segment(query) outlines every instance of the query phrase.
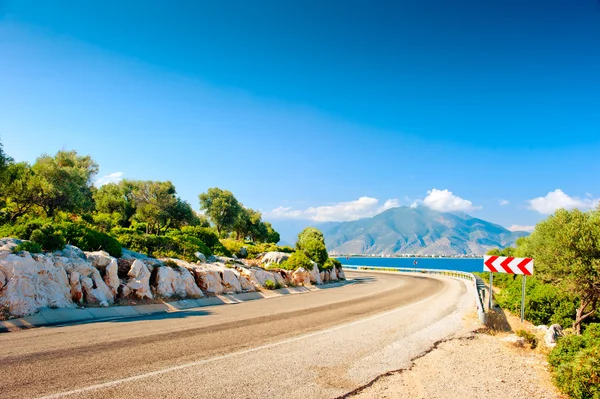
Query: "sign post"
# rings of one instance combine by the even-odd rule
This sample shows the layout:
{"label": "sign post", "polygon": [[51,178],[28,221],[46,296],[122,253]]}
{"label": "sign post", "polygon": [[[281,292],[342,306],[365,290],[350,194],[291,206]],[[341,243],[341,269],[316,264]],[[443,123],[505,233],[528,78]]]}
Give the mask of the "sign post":
{"label": "sign post", "polygon": [[524,321],[525,294],[526,288],[526,276],[533,274],[533,259],[529,258],[501,257],[499,256],[485,256],[484,259],[483,272],[490,272],[490,292],[489,307],[492,308],[492,297],[493,293],[492,291],[493,273],[499,273],[518,274],[522,275],[522,292],[521,315],[521,322]]}

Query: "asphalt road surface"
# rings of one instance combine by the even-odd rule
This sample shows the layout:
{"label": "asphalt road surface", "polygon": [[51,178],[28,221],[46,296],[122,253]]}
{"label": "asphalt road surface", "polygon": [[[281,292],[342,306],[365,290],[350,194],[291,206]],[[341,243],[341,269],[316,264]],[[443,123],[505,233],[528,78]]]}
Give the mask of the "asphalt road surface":
{"label": "asphalt road surface", "polygon": [[356,283],[307,293],[175,313],[97,323],[34,329],[0,335],[0,398],[140,398],[335,398],[346,394],[388,371],[409,367],[412,359],[430,348],[434,342],[452,335],[464,327],[464,315],[472,310],[473,302],[468,282],[447,278],[371,273],[347,273]]}

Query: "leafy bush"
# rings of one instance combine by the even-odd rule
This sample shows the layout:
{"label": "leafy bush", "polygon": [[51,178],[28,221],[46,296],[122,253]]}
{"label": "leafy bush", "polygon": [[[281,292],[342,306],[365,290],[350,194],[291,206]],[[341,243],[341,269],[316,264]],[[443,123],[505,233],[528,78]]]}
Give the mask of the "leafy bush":
{"label": "leafy bush", "polygon": [[301,232],[298,236],[298,240],[296,244],[296,248],[305,252],[309,258],[318,263],[321,270],[329,257],[326,248],[323,235],[318,229],[312,227],[308,227]]}
{"label": "leafy bush", "polygon": [[535,349],[538,345],[538,341],[537,337],[533,334],[525,330],[516,330],[516,335],[525,339],[525,341],[529,344],[531,349]]}
{"label": "leafy bush", "polygon": [[102,250],[107,252],[114,257],[120,257],[122,254],[122,249],[120,244],[116,239],[105,233],[95,230],[88,224],[81,222],[63,222],[55,226],[57,231],[59,231],[68,243],[77,247],[84,251],[95,251]]}
{"label": "leafy bush", "polygon": [[29,240],[39,244],[44,250],[49,251],[61,250],[65,246],[66,242],[63,236],[60,231],[56,231],[53,225],[50,224],[46,224],[39,229],[33,230],[30,235]]}
{"label": "leafy bush", "polygon": [[338,260],[333,258],[329,258],[325,263],[325,264],[323,267],[324,270],[328,270],[336,268],[336,269],[340,269],[342,268],[342,264]]}
{"label": "leafy bush", "polygon": [[301,267],[307,270],[312,270],[313,266],[311,261],[303,251],[296,251],[285,261],[280,264],[280,268],[288,270],[295,270]]}
{"label": "leafy bush", "polygon": [[17,253],[23,251],[27,251],[31,253],[41,253],[42,251],[42,247],[38,243],[30,241],[25,241],[23,242],[13,249],[13,253]]}
{"label": "leafy bush", "polygon": [[133,251],[139,252],[154,257],[166,257],[177,258],[189,261],[196,261],[195,252],[200,252],[207,256],[212,255],[212,251],[202,241],[195,237],[175,230],[168,233],[164,236],[159,236],[151,234],[146,234],[135,230],[119,228],[120,229],[113,229],[112,232],[123,246]]}
{"label": "leafy bush", "polygon": [[575,335],[568,335],[559,340],[556,346],[549,355],[549,363],[552,371],[555,384],[565,393],[576,399],[600,399],[600,324],[590,324],[581,336]]}
{"label": "leafy bush", "polygon": [[270,290],[274,290],[279,289],[284,287],[278,282],[275,282],[272,280],[266,280],[264,286],[264,288]]}
{"label": "leafy bush", "polygon": [[181,228],[181,232],[187,235],[195,237],[201,241],[209,248],[211,252],[209,254],[203,253],[207,256],[214,254],[220,256],[226,256],[230,257],[232,254],[221,242],[217,234],[213,229],[208,227],[194,226],[185,226]]}

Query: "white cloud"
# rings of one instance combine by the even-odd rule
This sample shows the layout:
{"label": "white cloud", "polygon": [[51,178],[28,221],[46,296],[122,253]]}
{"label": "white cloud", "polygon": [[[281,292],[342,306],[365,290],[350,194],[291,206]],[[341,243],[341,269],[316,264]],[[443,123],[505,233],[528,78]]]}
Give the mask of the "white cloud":
{"label": "white cloud", "polygon": [[560,208],[569,209],[579,208],[583,210],[595,207],[600,203],[600,199],[595,199],[588,195],[584,198],[571,197],[563,192],[560,188],[550,192],[545,197],[538,197],[527,201],[529,204],[529,209],[533,210],[542,214],[551,214]]}
{"label": "white cloud", "polygon": [[95,186],[100,187],[106,184],[113,183],[117,183],[124,179],[123,178],[124,173],[122,172],[116,172],[109,174],[101,177],[95,180]]}
{"label": "white cloud", "polygon": [[529,226],[517,225],[513,225],[509,227],[508,226],[508,230],[513,232],[518,231],[532,232],[534,230],[535,226]]}
{"label": "white cloud", "polygon": [[499,201],[499,205],[504,206],[509,204],[510,203],[509,201],[504,199],[500,199]]}
{"label": "white cloud", "polygon": [[426,193],[428,194],[422,201],[418,200],[412,203],[411,207],[416,207],[422,204],[432,209],[443,212],[450,212],[459,211],[466,212],[481,209],[481,206],[473,206],[472,202],[455,195],[450,191],[446,189],[440,190],[434,188]]}
{"label": "white cloud", "polygon": [[350,221],[373,216],[382,212],[388,209],[400,206],[400,201],[397,199],[389,199],[381,206],[378,199],[365,196],[353,201],[341,202],[328,206],[310,207],[304,210],[296,210],[291,207],[279,207],[271,211],[264,214],[265,218],[278,219],[297,219],[310,220],[318,222],[335,221]]}

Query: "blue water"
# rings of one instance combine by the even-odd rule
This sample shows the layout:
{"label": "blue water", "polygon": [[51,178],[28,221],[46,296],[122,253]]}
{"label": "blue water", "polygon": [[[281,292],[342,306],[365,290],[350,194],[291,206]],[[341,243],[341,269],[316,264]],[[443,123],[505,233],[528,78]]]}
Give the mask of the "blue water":
{"label": "blue water", "polygon": [[[453,270],[467,272],[480,272],[483,268],[483,258],[390,258],[368,257],[352,257],[348,259],[341,257],[337,258],[342,264],[360,266],[375,266],[395,268],[413,268],[432,269]],[[417,265],[412,264],[416,259]]]}

